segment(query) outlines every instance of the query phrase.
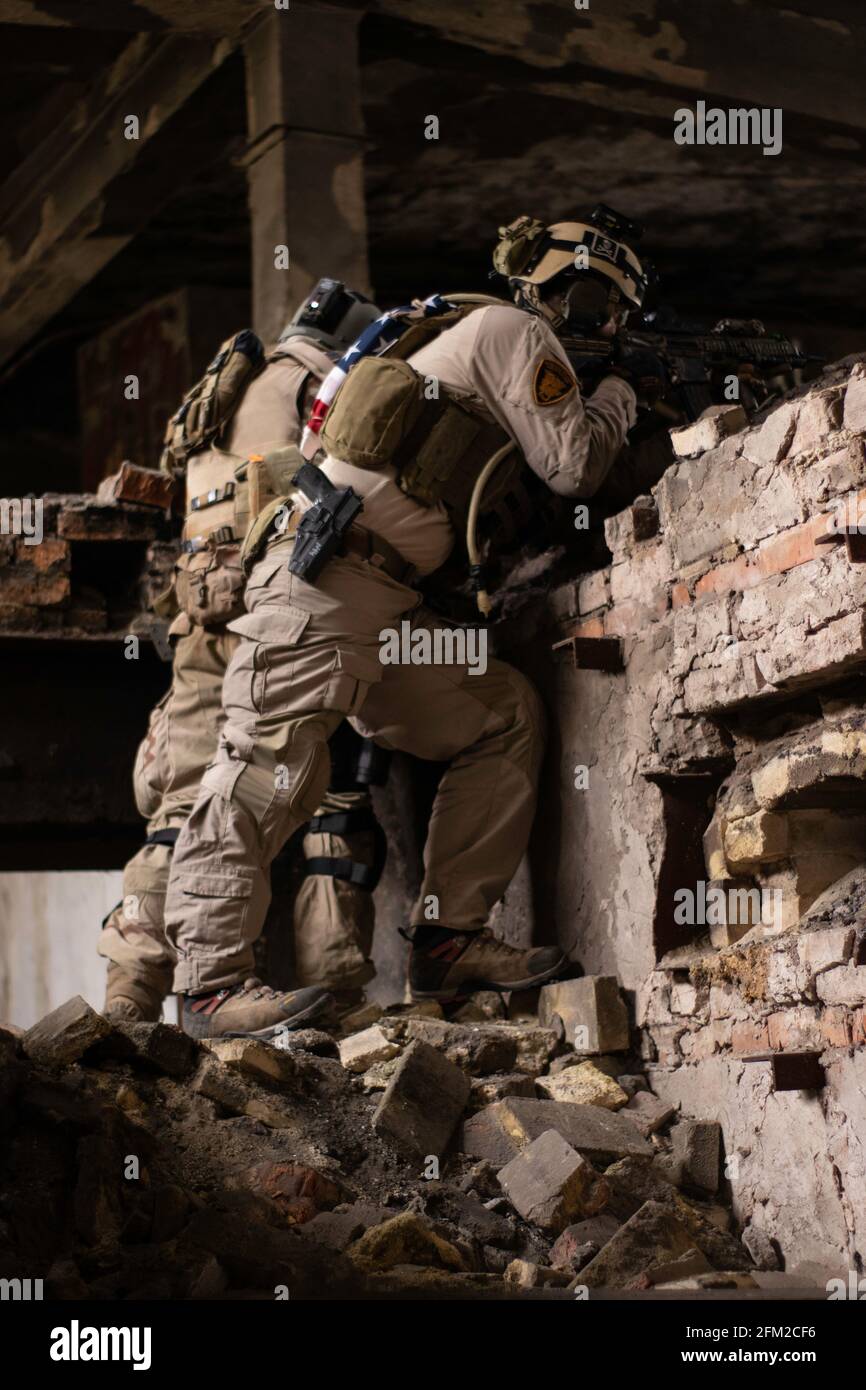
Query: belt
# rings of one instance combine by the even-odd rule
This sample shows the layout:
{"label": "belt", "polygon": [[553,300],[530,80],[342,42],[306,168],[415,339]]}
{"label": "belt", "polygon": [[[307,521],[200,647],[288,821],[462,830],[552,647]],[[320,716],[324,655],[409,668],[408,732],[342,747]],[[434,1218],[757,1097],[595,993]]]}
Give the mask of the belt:
{"label": "belt", "polygon": [[415,575],[415,570],[391,544],[377,533],[357,525],[350,526],[343,539],[343,548],[345,552],[355,555],[386,573],[389,577],[400,583],[408,584]]}
{"label": "belt", "polygon": [[[376,532],[355,524],[350,527],[343,537],[342,553],[354,555],[376,567],[398,583],[410,584],[415,576],[415,567],[405,560],[398,550]],[[296,533],[304,513],[295,507],[290,515],[281,535],[291,537]]]}

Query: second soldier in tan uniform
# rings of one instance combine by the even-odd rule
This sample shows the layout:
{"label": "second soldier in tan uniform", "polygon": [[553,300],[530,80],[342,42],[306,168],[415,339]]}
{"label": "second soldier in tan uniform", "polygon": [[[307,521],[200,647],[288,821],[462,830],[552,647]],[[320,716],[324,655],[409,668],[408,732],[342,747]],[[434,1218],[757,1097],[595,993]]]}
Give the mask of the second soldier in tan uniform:
{"label": "second soldier in tan uniform", "polygon": [[[182,554],[173,586],[176,613],[170,629],[173,652],[172,686],[154,710],[135,762],[134,783],[138,809],[147,820],[147,842],[123,870],[123,900],[105,921],[97,949],[109,960],[106,1013],[131,1019],[157,1020],[171,985],[175,959],[165,936],[164,903],[174,842],[195,800],[202,774],[215,755],[222,719],[222,684],[229,661],[241,639],[233,624],[245,614],[239,550],[250,517],[274,494],[273,468],[279,469],[283,446],[295,445],[318,386],[338,355],[379,312],[375,305],[334,281],[323,281],[300,308],[276,347],[262,357],[261,344],[247,332],[228,341],[169,426],[164,464],[185,476],[187,510]],[[348,991],[371,978],[372,910],[369,891],[375,847],[369,796],[348,777],[327,795],[304,842],[305,859],[317,869],[302,882],[295,907],[295,954],[298,983]],[[290,996],[280,995],[285,1016],[299,1022],[320,1012],[323,990],[305,989]],[[346,863],[350,872],[337,879],[326,867]]]}

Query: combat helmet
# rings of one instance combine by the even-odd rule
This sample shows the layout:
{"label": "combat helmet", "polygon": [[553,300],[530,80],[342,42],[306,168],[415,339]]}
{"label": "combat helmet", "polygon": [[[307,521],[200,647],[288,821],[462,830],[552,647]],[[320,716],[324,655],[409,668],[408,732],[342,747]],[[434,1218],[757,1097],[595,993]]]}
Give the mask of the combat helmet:
{"label": "combat helmet", "polygon": [[295,336],[311,338],[327,349],[341,351],[351,346],[368,325],[380,317],[381,310],[364,295],[348,287],[341,281],[324,276],[299,307],[278,340],[282,343]]}
{"label": "combat helmet", "polygon": [[554,328],[567,327],[591,332],[612,318],[623,323],[628,313],[641,307],[653,272],[629,243],[640,241],[643,229],[604,204],[597,205],[586,221],[563,222],[547,225],[526,215],[499,230],[500,239],[493,253],[494,270],[507,279],[517,304],[547,318]]}

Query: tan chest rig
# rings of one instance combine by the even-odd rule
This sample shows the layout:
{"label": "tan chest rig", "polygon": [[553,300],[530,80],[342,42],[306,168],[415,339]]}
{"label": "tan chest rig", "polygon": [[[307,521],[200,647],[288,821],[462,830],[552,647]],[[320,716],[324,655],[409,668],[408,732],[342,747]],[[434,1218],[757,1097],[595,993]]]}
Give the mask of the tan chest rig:
{"label": "tan chest rig", "polygon": [[439,384],[437,397],[430,397],[425,379],[405,359],[480,306],[471,304],[414,324],[384,355],[364,358],[353,367],[327,415],[321,436],[323,445],[332,457],[372,471],[394,466],[401,491],[425,506],[444,505],[459,536],[464,537],[473,492],[486,464],[498,453],[505,453],[485,484],[479,507],[479,536],[504,547],[518,538],[532,514],[536,480],[508,433],[474,404]]}
{"label": "tan chest rig", "polygon": [[[292,340],[266,353],[259,340],[247,332],[225,342],[204,377],[193,387],[167,428],[162,466],[170,471],[184,470],[186,477],[186,510],[181,553],[175,570],[174,587],[176,602],[189,619],[203,626],[221,625],[244,613],[243,592],[245,577],[239,560],[240,546],[252,520],[272,501],[288,493],[299,459],[296,443],[271,452],[266,456],[241,457],[220,448],[218,442],[223,437],[251,382],[272,362],[288,358],[320,379],[320,362],[301,340]],[[238,339],[245,339],[242,350],[237,347]]]}

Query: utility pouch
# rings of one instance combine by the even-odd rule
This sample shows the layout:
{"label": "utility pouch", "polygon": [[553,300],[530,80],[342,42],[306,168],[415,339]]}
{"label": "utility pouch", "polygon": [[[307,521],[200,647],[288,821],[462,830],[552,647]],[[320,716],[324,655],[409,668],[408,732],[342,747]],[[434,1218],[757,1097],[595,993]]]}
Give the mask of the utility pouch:
{"label": "utility pouch", "polygon": [[177,563],[175,577],[175,589],[180,609],[195,623],[204,627],[227,624],[245,611],[243,597],[245,579],[236,545],[203,550],[191,555],[182,555]]}
{"label": "utility pouch", "polygon": [[251,330],[243,330],[224,342],[202,378],[189,390],[180,407],[168,422],[160,465],[167,472],[185,468],[187,461],[192,454],[212,443],[224,428],[239,404],[252,378],[261,371],[265,361],[263,344]]}
{"label": "utility pouch", "polygon": [[313,584],[328,561],[340,552],[344,535],[363,508],[363,502],[351,488],[340,489],[333,487],[326,475],[313,464],[305,463],[294,478],[294,482],[313,504],[304,514],[298,526],[291,559],[288,566],[290,572]]}
{"label": "utility pouch", "polygon": [[407,362],[387,357],[368,357],[360,360],[349,373],[326,417],[321,437],[323,447],[331,456],[364,469],[377,470],[390,464],[398,447],[420,421],[425,409],[423,380]]}

